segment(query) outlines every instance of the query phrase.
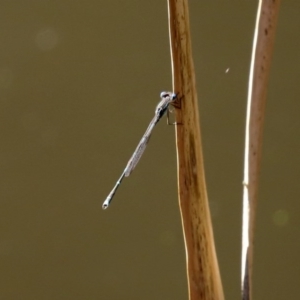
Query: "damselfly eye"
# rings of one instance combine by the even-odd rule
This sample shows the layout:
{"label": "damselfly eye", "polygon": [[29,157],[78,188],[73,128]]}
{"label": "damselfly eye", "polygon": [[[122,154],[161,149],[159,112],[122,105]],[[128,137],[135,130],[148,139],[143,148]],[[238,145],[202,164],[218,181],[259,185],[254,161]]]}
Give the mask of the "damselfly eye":
{"label": "damselfly eye", "polygon": [[163,92],[161,92],[160,96],[161,98],[165,98],[170,95],[166,92],[164,90]]}

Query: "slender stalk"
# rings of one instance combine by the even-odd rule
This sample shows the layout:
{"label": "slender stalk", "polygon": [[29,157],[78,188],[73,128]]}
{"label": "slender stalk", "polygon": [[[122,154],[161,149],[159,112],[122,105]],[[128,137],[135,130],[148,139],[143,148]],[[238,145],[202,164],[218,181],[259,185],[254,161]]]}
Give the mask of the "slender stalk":
{"label": "slender stalk", "polygon": [[224,299],[222,287],[216,255],[210,214],[207,196],[202,153],[199,116],[194,67],[192,56],[188,6],[187,0],[169,0],[169,24],[171,48],[173,81],[174,92],[178,93],[181,98],[181,108],[176,110],[176,122],[182,125],[176,125],[176,134],[178,173],[179,202],[183,228],[185,242],[189,296],[189,300],[220,300]]}
{"label": "slender stalk", "polygon": [[251,300],[253,255],[253,249],[255,218],[257,201],[258,181],[262,148],[262,138],[267,88],[275,35],[275,31],[280,3],[280,0],[259,0],[257,16],[253,45],[248,90],[248,95],[245,144],[244,179],[243,183],[244,187],[243,196],[243,214],[242,245],[242,300]]}

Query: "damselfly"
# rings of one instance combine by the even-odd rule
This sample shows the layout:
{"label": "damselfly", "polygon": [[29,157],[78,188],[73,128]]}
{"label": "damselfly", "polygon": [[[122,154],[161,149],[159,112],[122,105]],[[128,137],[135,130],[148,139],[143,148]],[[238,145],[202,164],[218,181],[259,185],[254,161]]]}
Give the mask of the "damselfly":
{"label": "damselfly", "polygon": [[171,92],[163,92],[160,94],[161,100],[157,106],[155,110],[155,114],[148,127],[146,131],[133,154],[129,160],[121,176],[116,183],[114,187],[107,197],[103,204],[102,209],[106,209],[109,205],[124,177],[128,177],[135,168],[139,161],[146,148],[147,144],[148,143],[152,132],[155,126],[163,116],[168,110],[170,104],[175,103],[177,95]]}

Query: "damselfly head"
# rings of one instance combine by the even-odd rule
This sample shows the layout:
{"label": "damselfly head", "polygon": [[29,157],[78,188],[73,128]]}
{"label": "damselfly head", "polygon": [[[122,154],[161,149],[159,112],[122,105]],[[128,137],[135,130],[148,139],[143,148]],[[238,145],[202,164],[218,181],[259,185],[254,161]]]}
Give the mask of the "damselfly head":
{"label": "damselfly head", "polygon": [[164,98],[171,97],[171,95],[172,93],[164,91],[160,93],[160,97],[163,99]]}
{"label": "damselfly head", "polygon": [[162,99],[166,98],[170,98],[171,100],[175,100],[177,95],[175,93],[163,91],[164,92],[161,92],[160,96]]}

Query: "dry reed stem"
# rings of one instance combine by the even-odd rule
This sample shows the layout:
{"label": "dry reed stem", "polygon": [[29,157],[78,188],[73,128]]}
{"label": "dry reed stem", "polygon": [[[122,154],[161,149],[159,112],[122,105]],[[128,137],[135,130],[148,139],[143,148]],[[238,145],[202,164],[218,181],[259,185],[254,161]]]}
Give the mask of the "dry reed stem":
{"label": "dry reed stem", "polygon": [[183,124],[176,126],[176,134],[178,173],[179,201],[184,235],[186,252],[189,295],[189,300],[223,300],[224,297],[216,255],[210,214],[207,196],[202,153],[199,116],[194,67],[192,56],[188,6],[187,0],[169,0],[169,24],[171,47],[173,79],[173,84],[174,92],[178,93],[181,98],[181,108],[176,110],[176,121]]}
{"label": "dry reed stem", "polygon": [[252,299],[251,291],[252,287],[253,246],[254,236],[255,216],[257,201],[258,181],[262,148],[262,137],[267,86],[270,70],[277,19],[280,4],[280,0],[259,0],[257,16],[253,45],[249,80],[246,125],[245,148],[244,174],[243,209],[242,260],[242,300],[248,300]]}

